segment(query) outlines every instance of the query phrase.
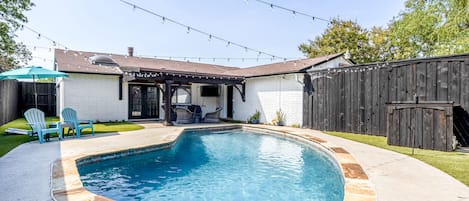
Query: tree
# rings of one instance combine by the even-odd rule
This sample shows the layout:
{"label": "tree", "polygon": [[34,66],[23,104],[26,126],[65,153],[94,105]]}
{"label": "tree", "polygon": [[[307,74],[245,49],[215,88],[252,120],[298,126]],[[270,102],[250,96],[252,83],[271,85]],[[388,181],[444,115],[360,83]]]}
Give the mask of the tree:
{"label": "tree", "polygon": [[389,54],[388,59],[401,59],[445,55],[469,52],[469,3],[465,0],[407,0],[405,4],[406,9],[391,21],[389,28],[389,33],[388,42]]}
{"label": "tree", "polygon": [[[382,44],[381,43],[371,44],[369,37],[369,32],[358,24],[349,20],[345,21],[337,19],[334,19],[329,26],[321,36],[316,37],[312,42],[310,39],[308,43],[304,43],[299,46],[299,50],[309,57],[314,57],[327,55],[349,51],[352,60],[358,63],[363,63],[372,62],[381,57],[377,53],[372,51],[374,49],[379,49],[382,47],[376,47]],[[381,34],[381,32],[376,32],[377,34]]]}
{"label": "tree", "polygon": [[341,52],[350,51],[352,59],[358,63],[364,63],[378,61],[404,59],[465,53],[469,53],[469,1],[465,0],[407,0],[405,3],[405,10],[398,14],[390,23],[388,28],[374,27],[368,31],[361,28],[358,24],[348,21],[333,20],[333,22],[323,34],[312,41],[300,45],[298,49],[310,57],[321,56]]}
{"label": "tree", "polygon": [[22,28],[21,24],[28,22],[27,17],[22,13],[29,10],[35,5],[29,0],[2,0],[0,3],[0,72],[7,70],[12,68],[20,62],[25,62],[31,59],[31,54],[26,48],[24,44],[15,41],[16,36],[15,32],[21,28]]}
{"label": "tree", "polygon": [[385,28],[379,27],[372,27],[372,28],[368,33],[369,42],[371,50],[371,53],[367,55],[369,56],[369,61],[375,62],[380,61],[384,61],[388,59],[389,55],[388,51],[389,47],[388,36],[389,38],[389,30]]}

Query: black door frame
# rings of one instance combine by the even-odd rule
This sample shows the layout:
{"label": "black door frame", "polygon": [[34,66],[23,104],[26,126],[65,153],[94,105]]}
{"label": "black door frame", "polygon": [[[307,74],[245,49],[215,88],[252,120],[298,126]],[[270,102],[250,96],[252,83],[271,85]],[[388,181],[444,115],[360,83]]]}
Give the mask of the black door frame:
{"label": "black door frame", "polygon": [[[131,119],[136,119],[155,118],[159,118],[160,114],[159,109],[160,95],[160,91],[158,87],[153,85],[137,84],[130,84],[129,82],[128,89],[128,118]],[[141,93],[141,108],[141,115],[139,116],[132,116],[132,108],[131,110],[132,102],[132,97],[131,93],[134,86],[140,87]],[[156,115],[154,116],[149,116],[148,112],[149,106],[147,92],[148,94],[148,88],[153,86],[156,90],[157,95],[156,100]]]}

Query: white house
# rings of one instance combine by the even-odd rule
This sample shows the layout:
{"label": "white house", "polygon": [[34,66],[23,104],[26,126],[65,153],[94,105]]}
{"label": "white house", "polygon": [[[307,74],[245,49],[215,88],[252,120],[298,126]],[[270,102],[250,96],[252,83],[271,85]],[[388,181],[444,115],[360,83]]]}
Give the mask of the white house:
{"label": "white house", "polygon": [[80,119],[92,119],[96,121],[117,121],[137,119],[163,119],[170,122],[164,110],[167,97],[171,97],[170,107],[175,105],[189,107],[197,105],[202,109],[202,115],[214,111],[218,107],[223,107],[221,118],[245,121],[258,109],[261,113],[261,122],[267,123],[272,121],[276,111],[281,110],[286,114],[286,125],[296,124],[301,126],[303,119],[303,96],[304,90],[303,81],[308,74],[308,70],[319,68],[333,68],[353,64],[350,60],[345,59],[342,53],[321,57],[283,62],[247,68],[242,68],[150,58],[133,57],[133,48],[129,48],[128,55],[121,55],[56,49],[55,54],[55,68],[60,71],[69,73],[69,77],[58,80],[57,87],[57,109],[58,113],[68,106],[77,110]]}

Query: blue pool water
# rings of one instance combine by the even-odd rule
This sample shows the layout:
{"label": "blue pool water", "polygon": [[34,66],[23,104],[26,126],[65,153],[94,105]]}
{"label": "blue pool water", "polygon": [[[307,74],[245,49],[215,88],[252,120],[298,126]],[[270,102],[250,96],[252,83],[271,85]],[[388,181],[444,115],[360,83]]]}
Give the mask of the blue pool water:
{"label": "blue pool water", "polygon": [[221,200],[226,201],[233,200],[286,200],[290,201],[301,200],[343,200],[343,187],[344,183],[339,168],[322,152],[317,150],[309,145],[269,135],[263,135],[241,130],[232,130],[228,131],[193,131],[184,133],[173,148],[78,166],[84,187],[92,192],[117,200]]}

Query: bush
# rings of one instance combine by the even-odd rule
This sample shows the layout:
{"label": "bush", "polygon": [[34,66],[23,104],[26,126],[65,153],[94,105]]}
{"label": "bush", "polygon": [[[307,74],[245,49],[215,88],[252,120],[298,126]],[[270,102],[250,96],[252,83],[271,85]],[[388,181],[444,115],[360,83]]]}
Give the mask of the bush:
{"label": "bush", "polygon": [[260,117],[260,111],[256,110],[256,111],[249,119],[249,123],[251,123],[255,124],[259,123]]}
{"label": "bush", "polygon": [[276,111],[276,117],[272,120],[272,124],[274,125],[283,126],[285,125],[286,118],[286,114],[282,111],[280,110],[282,109],[280,109]]}

